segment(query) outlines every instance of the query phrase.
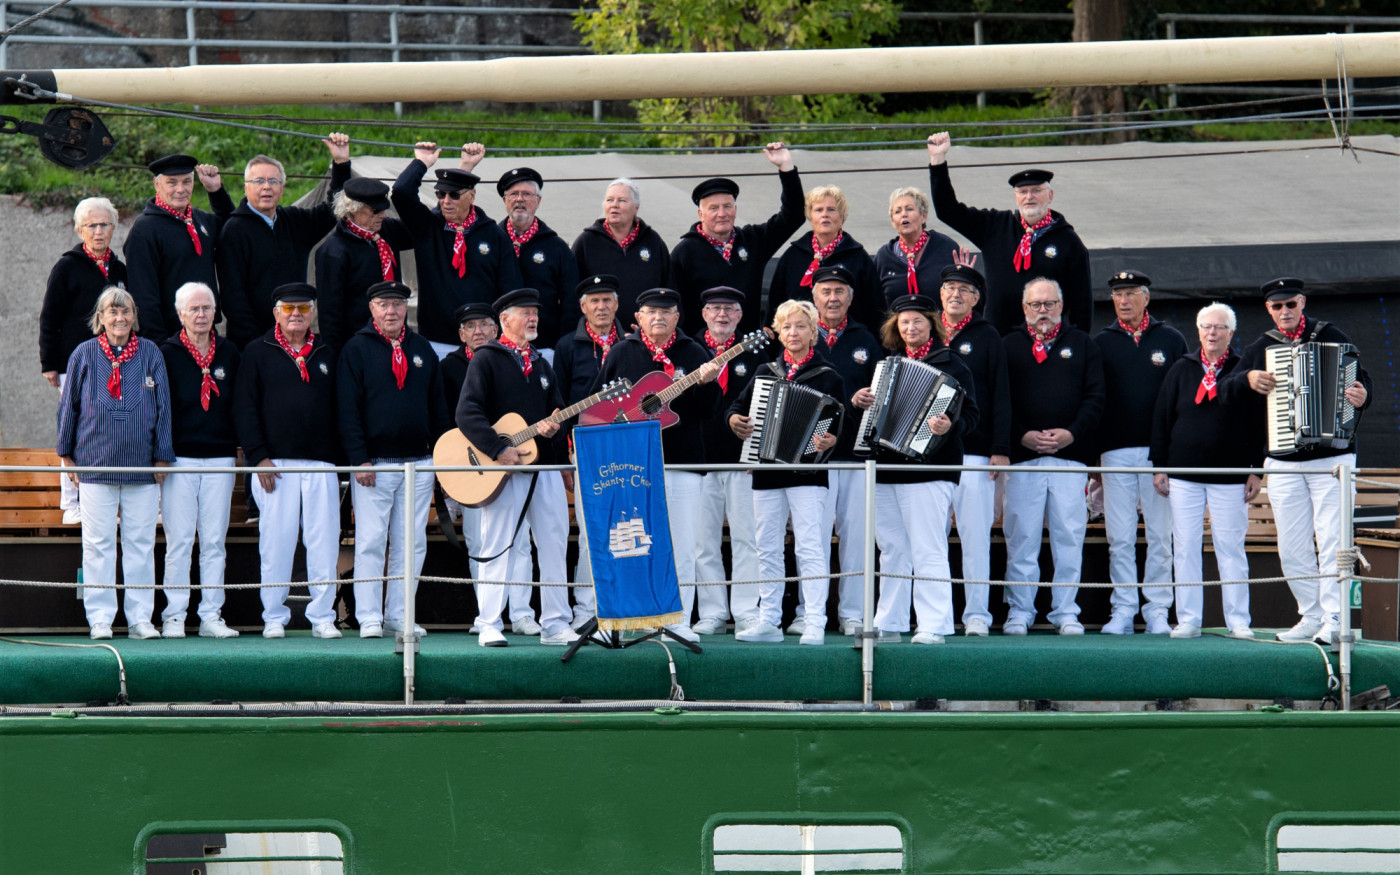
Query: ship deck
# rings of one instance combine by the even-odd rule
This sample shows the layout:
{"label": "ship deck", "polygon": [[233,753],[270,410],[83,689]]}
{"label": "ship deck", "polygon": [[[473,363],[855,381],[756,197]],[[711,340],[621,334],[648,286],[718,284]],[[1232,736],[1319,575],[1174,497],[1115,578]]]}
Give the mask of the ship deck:
{"label": "ship deck", "polygon": [[[1062,637],[1046,632],[1023,637],[952,638],[939,646],[882,645],[875,652],[874,697],[876,701],[971,702],[1039,701],[1096,702],[1171,700],[1322,700],[1329,692],[1323,647],[1278,644],[1263,630],[1252,643],[1209,631],[1197,640],[1178,640],[1148,635]],[[119,637],[110,642],[124,663],[130,699],[133,703],[286,702],[403,702],[403,660],[391,638],[322,640],[294,630],[283,640],[265,640],[253,632],[235,640],[187,639],[137,641]],[[584,646],[568,664],[560,661],[565,649],[511,635],[508,648],[480,648],[475,637],[459,631],[435,631],[423,638],[416,659],[416,702],[471,702],[659,700],[670,696],[669,659],[651,642],[621,651]],[[691,702],[861,701],[861,656],[848,639],[831,633],[825,647],[802,647],[791,637],[781,644],[742,644],[729,635],[704,638],[702,655],[668,642],[678,681]],[[0,643],[0,704],[9,705],[112,703],[119,693],[118,664],[111,651],[102,647],[53,647],[19,643],[92,644],[84,635],[8,635]],[[1382,685],[1400,690],[1400,644],[1362,641],[1353,650],[1352,689],[1357,694]],[[1338,654],[1325,654],[1336,673]]]}

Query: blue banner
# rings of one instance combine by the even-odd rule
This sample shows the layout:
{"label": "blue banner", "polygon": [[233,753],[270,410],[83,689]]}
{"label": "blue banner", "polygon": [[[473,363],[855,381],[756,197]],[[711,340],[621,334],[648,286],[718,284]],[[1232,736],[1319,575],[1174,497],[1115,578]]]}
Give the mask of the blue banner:
{"label": "blue banner", "polygon": [[609,631],[668,625],[681,621],[681,600],[667,512],[660,424],[654,421],[577,428],[573,432],[578,473],[575,491],[575,510],[587,535],[600,629]]}

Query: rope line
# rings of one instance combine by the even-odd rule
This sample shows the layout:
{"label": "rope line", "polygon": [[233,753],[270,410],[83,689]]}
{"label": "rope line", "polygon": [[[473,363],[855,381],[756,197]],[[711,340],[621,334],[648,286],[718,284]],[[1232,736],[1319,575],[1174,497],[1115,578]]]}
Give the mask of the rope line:
{"label": "rope line", "polygon": [[22,20],[12,27],[0,32],[0,43],[2,43],[9,37],[32,24],[49,17],[68,4],[72,0],[58,0],[60,1]]}

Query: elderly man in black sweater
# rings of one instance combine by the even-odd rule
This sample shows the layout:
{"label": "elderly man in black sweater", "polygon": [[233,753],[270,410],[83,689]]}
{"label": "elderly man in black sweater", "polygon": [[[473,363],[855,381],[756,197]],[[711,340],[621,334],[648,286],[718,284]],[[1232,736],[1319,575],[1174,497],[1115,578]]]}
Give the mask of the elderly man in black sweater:
{"label": "elderly man in black sweater", "polygon": [[670,252],[660,235],[638,216],[641,203],[640,189],[633,180],[623,177],[614,180],[606,187],[602,203],[603,216],[582,231],[571,246],[581,276],[606,275],[617,278],[619,300],[616,317],[625,330],[635,322],[636,297],[647,289],[672,286]]}
{"label": "elderly man in black sweater", "polygon": [[1008,559],[1006,580],[1029,582],[1005,587],[1010,608],[1003,632],[1008,635],[1024,635],[1036,616],[1035,597],[1039,578],[1042,522],[1047,522],[1054,567],[1050,621],[1063,636],[1084,634],[1075,597],[1080,574],[1087,517],[1084,496],[1088,476],[1081,471],[1063,474],[1045,469],[1081,469],[1094,461],[1093,437],[1104,410],[1105,392],[1101,358],[1097,345],[1086,333],[1062,321],[1063,299],[1059,285],[1054,280],[1035,278],[1023,290],[1024,325],[1004,337],[1011,397],[1010,461],[1016,469],[1007,475],[1004,517]]}
{"label": "elderly man in black sweater", "polygon": [[[430,464],[433,444],[452,426],[444,397],[438,360],[428,342],[406,326],[410,289],[402,283],[382,282],[368,289],[371,322],[348,340],[340,353],[337,386],[340,433],[348,464],[366,467],[377,465]],[[415,532],[414,574],[421,572],[427,548],[426,530],[435,477],[431,472],[416,472],[413,505],[408,503],[405,474],[401,471],[367,471],[353,475],[351,490],[355,519],[355,611],[361,638],[382,637],[383,631],[405,632],[405,592],[401,582],[390,579],[386,603],[384,581],[369,580],[386,574],[386,546],[389,578],[403,574],[406,526],[412,525]],[[414,626],[413,634],[425,634],[421,627]]]}
{"label": "elderly man in black sweater", "polygon": [[573,252],[558,234],[537,217],[544,181],[538,172],[528,166],[508,170],[498,181],[496,187],[508,213],[499,225],[509,238],[525,287],[535,288],[541,296],[539,344],[552,362],[552,351],[562,332],[573,326],[577,312],[575,290],[579,282],[579,268]]}

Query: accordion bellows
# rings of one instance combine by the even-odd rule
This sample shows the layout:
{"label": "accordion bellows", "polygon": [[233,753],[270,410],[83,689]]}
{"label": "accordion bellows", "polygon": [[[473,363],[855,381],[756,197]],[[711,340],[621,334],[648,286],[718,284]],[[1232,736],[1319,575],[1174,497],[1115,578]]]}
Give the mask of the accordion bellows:
{"label": "accordion bellows", "polygon": [[876,364],[871,389],[876,399],[862,418],[853,449],[859,454],[868,455],[882,448],[917,461],[924,461],[934,454],[948,437],[932,434],[927,421],[941,413],[956,421],[960,412],[965,392],[955,380],[936,367],[907,357],[890,357]]}

